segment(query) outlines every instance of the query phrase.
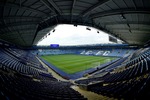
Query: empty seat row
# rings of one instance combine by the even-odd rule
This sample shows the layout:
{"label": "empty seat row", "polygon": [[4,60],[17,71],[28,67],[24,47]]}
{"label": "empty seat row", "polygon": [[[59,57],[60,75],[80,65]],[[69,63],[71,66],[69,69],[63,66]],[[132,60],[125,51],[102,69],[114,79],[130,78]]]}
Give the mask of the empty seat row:
{"label": "empty seat row", "polygon": [[14,74],[13,75],[11,74],[1,72],[0,75],[0,82],[1,80],[0,87],[1,95],[3,95],[3,98],[11,100],[49,100],[53,99],[58,100],[87,100],[83,96],[76,91],[71,88],[70,89],[71,84],[67,82],[61,82],[49,80],[42,80],[36,81],[34,80],[30,77],[19,76]]}

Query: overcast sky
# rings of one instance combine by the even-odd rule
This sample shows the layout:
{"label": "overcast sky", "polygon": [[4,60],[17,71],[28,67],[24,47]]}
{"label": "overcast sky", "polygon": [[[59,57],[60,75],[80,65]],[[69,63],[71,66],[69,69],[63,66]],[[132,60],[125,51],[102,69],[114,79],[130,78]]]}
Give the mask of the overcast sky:
{"label": "overcast sky", "polygon": [[98,34],[97,32],[98,30],[93,28],[89,28],[92,30],[90,31],[86,29],[88,27],[84,26],[79,26],[79,25],[76,27],[72,25],[68,25],[62,24],[64,25],[59,25],[56,27],[55,28],[55,32],[50,31],[50,35],[46,38],[39,42],[37,45],[44,45],[57,44],[65,46],[66,45],[76,45],[93,44],[97,44],[110,43],[112,42],[109,42],[108,38],[108,34],[105,33],[101,31],[100,30]]}

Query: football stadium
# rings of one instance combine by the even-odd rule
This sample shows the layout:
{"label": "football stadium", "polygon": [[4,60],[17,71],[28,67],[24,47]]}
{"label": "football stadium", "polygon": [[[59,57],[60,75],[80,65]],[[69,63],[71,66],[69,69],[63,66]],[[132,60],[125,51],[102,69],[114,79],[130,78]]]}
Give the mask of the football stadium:
{"label": "football stadium", "polygon": [[150,90],[150,0],[0,0],[0,76],[0,100],[149,100]]}

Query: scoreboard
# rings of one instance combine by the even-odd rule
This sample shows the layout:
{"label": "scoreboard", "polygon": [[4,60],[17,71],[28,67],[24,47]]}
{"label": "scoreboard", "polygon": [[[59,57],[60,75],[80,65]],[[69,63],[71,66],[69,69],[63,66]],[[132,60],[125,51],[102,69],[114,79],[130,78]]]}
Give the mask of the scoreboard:
{"label": "scoreboard", "polygon": [[53,48],[59,48],[59,44],[50,44],[50,47]]}

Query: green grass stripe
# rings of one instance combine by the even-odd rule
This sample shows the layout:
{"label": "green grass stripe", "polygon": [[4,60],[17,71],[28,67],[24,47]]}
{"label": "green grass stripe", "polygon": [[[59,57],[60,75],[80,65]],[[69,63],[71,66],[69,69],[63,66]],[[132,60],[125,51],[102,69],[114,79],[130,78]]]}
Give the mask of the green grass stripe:
{"label": "green grass stripe", "polygon": [[[61,64],[71,64],[71,63],[77,62],[79,61],[82,62],[82,61],[91,60],[95,59],[95,57],[92,56],[82,56],[82,59],[81,56],[79,56],[77,55],[77,57],[75,55],[72,56],[70,55],[71,57],[70,57],[64,60],[64,59],[61,58],[62,55],[60,55],[60,57],[58,56],[55,57],[55,56],[51,56],[51,58],[48,59],[51,59],[53,62],[56,62]],[[61,62],[59,62],[61,60]],[[106,59],[103,57],[103,58]],[[74,58],[72,59],[72,58]],[[83,58],[85,58],[83,59]],[[68,57],[68,56],[67,56]],[[76,58],[75,57],[76,57]],[[80,57],[80,58],[79,57]],[[100,58],[100,57],[99,57]],[[69,60],[68,60],[69,59]]]}
{"label": "green grass stripe", "polygon": [[96,67],[98,63],[99,65],[99,63],[102,64],[108,62],[107,60],[109,59],[110,60],[116,59],[113,57],[106,57],[96,56],[92,56],[76,55],[49,55],[47,56],[43,56],[41,57],[47,61],[60,69],[69,74],[72,74],[78,72],[83,71],[90,68]]}

